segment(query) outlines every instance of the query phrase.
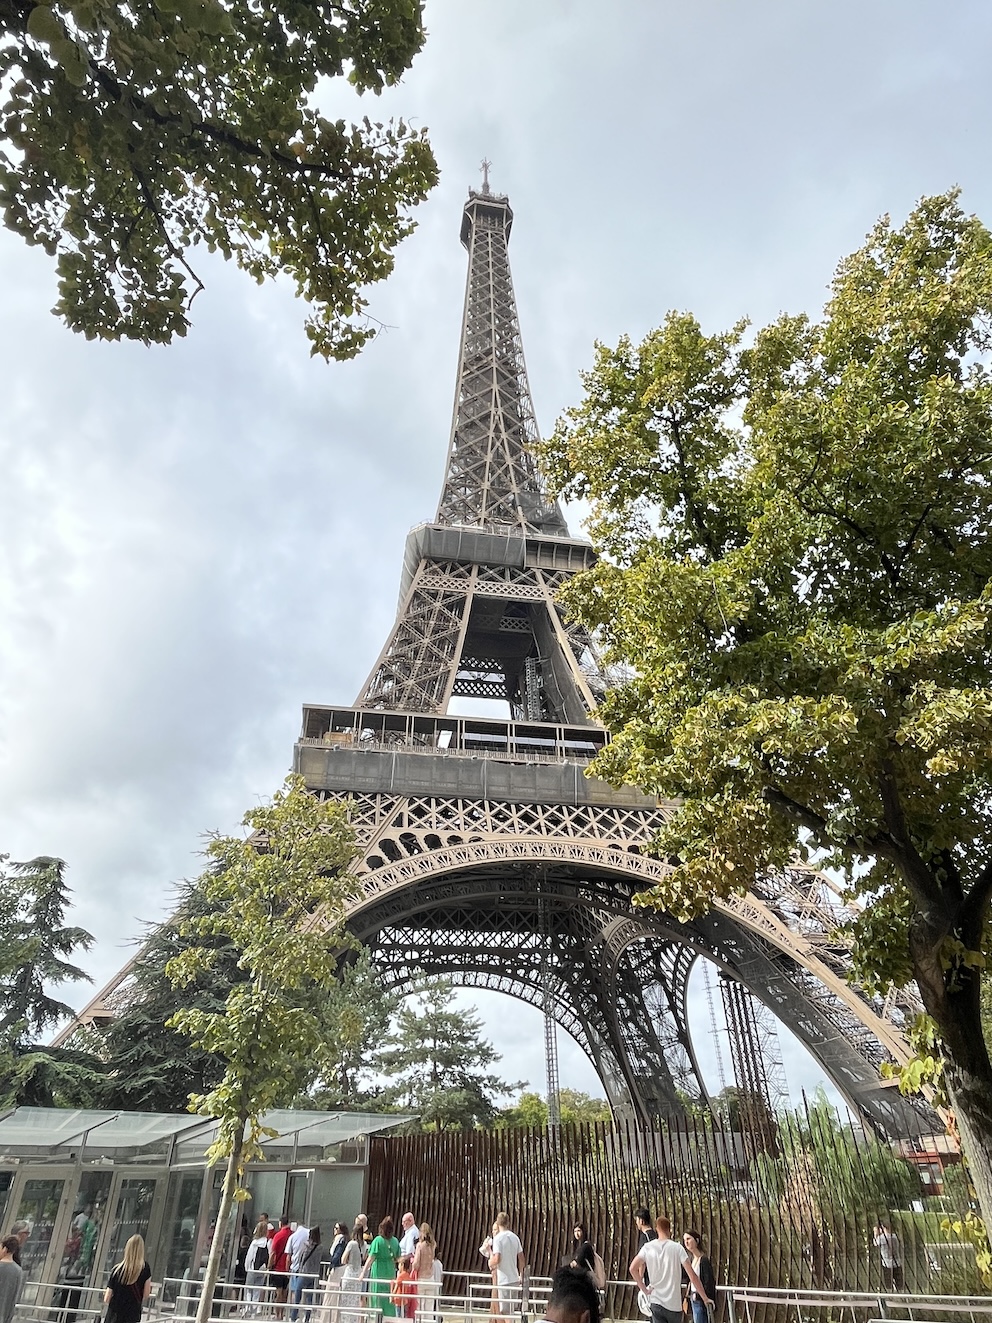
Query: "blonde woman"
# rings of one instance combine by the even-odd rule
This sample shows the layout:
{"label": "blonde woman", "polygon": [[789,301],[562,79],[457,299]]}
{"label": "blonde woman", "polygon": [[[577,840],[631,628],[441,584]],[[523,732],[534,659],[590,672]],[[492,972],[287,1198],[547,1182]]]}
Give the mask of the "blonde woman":
{"label": "blonde woman", "polygon": [[429,1311],[431,1317],[436,1316],[436,1306],[441,1284],[435,1279],[436,1251],[436,1243],[432,1228],[425,1221],[421,1226],[412,1264],[413,1276],[416,1282],[419,1314]]}
{"label": "blonde woman", "polygon": [[122,1261],[113,1267],[104,1295],[104,1303],[107,1307],[104,1323],[139,1323],[143,1306],[151,1291],[151,1271],[145,1257],[145,1244],[141,1235],[136,1234],[130,1237],[126,1243]]}

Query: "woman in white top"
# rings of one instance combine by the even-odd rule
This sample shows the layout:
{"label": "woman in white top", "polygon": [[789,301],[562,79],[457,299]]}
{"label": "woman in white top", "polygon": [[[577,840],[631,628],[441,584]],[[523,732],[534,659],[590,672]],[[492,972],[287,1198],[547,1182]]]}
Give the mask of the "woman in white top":
{"label": "woman in white top", "polygon": [[257,1312],[257,1308],[261,1295],[261,1289],[266,1283],[269,1254],[268,1223],[260,1219],[255,1228],[252,1239],[245,1254],[245,1265],[246,1269],[244,1303],[241,1312],[242,1317],[254,1316]]}
{"label": "woman in white top", "polygon": [[338,1323],[340,1292],[345,1269],[344,1264],[344,1254],[349,1241],[349,1233],[345,1224],[336,1222],[329,1252],[330,1267],[326,1281],[319,1319],[319,1323]]}
{"label": "woman in white top", "polygon": [[358,1312],[361,1308],[362,1290],[362,1254],[360,1246],[364,1237],[364,1228],[356,1224],[342,1256],[341,1266],[343,1270],[339,1285],[338,1301],[339,1315],[339,1323],[358,1323]]}

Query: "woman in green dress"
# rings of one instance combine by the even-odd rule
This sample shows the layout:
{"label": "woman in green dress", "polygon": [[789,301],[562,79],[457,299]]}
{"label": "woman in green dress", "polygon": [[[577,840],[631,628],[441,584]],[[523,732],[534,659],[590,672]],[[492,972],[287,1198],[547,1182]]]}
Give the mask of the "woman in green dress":
{"label": "woman in green dress", "polygon": [[383,1317],[395,1317],[396,1311],[390,1297],[392,1284],[396,1274],[396,1266],[400,1253],[400,1244],[393,1234],[393,1220],[387,1216],[379,1225],[378,1233],[370,1245],[363,1275],[369,1279],[368,1308],[382,1311]]}

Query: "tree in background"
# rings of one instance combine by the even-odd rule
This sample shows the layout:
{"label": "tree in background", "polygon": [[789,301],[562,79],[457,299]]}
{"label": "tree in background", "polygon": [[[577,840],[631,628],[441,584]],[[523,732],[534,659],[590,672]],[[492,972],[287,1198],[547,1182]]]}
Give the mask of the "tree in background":
{"label": "tree in background", "polygon": [[[190,1093],[207,1093],[218,1084],[225,1070],[223,1057],[196,1045],[188,1036],[167,1023],[181,1005],[210,1013],[222,1012],[231,989],[250,977],[239,964],[238,950],[225,933],[213,934],[214,958],[178,992],[166,970],[191,944],[206,946],[208,935],[197,936],[184,922],[190,918],[207,918],[217,913],[217,901],[208,895],[202,878],[177,888],[175,916],[150,932],[125,985],[116,996],[116,1017],[90,1041],[103,1066],[90,1105],[170,1112],[185,1111]],[[320,1073],[296,1099],[294,1105],[322,1109],[358,1109],[377,1101],[381,1093],[372,1070],[373,1050],[385,1031],[390,1012],[389,1002],[364,950],[346,951],[329,984],[313,988],[307,1009],[319,1022],[323,1046]]]}
{"label": "tree in background", "polygon": [[71,1008],[52,994],[52,988],[90,979],[71,959],[77,951],[88,951],[93,939],[86,930],[64,923],[70,895],[63,860],[42,856],[22,863],[9,863],[6,856],[0,857],[0,874],[5,900],[0,910],[0,1106],[49,1106],[85,1100],[99,1079],[97,1064],[85,1050],[53,1049],[37,1043],[40,1036],[73,1013]]}
{"label": "tree in background", "polygon": [[324,1068],[307,1095],[301,1099],[301,1105],[321,1110],[356,1109],[380,1103],[383,1097],[383,1085],[375,1080],[374,1062],[376,1049],[386,1034],[393,1011],[393,1004],[365,949],[361,948],[339,966],[336,978],[325,990],[318,1011],[323,1025],[324,1051]]}
{"label": "tree in background", "polygon": [[425,40],[420,0],[136,0],[4,0],[0,7],[0,79],[6,148],[0,151],[0,194],[7,226],[57,259],[59,298],[55,311],[85,336],[165,343],[188,330],[190,302],[203,285],[193,266],[197,245],[222,253],[259,281],[285,271],[311,308],[306,328],[314,352],[343,359],[354,355],[374,332],[365,316],[364,287],[390,274],[395,246],[414,228],[409,213],[437,181],[437,167],[424,132],[398,122],[349,124],[320,115],[313,96],[321,80],[344,77],[360,93],[396,84]]}
{"label": "tree in background", "polygon": [[[609,1121],[612,1115],[609,1105],[604,1098],[595,1098],[580,1090],[565,1088],[558,1091],[561,1123],[566,1125],[589,1121],[598,1122]],[[549,1115],[547,1101],[539,1093],[528,1091],[522,1093],[515,1104],[500,1111],[495,1118],[494,1124],[496,1128],[543,1127],[547,1125]]]}
{"label": "tree in background", "polygon": [[[165,966],[167,974],[180,989],[203,980],[230,945],[246,978],[232,985],[220,1010],[184,1006],[167,1022],[205,1052],[217,1055],[224,1063],[223,1075],[210,1092],[191,1096],[189,1109],[218,1121],[217,1135],[207,1154],[211,1162],[227,1159],[220,1204],[197,1313],[197,1323],[209,1319],[223,1252],[224,1235],[247,1162],[262,1156],[265,1112],[291,1103],[325,1065],[322,1025],[312,1008],[314,998],[333,980],[337,950],[343,938],[344,905],[354,880],[344,871],[353,856],[354,841],[345,806],[310,796],[301,778],[293,776],[268,805],[251,810],[243,818],[248,838],[218,837],[206,849],[210,865],[200,880],[207,912],[182,915],[179,935],[194,940]],[[313,916],[320,916],[319,932],[312,927]]]}
{"label": "tree in background", "polygon": [[434,980],[423,984],[415,993],[415,1002],[400,1007],[393,1018],[392,1027],[375,1059],[375,1067],[388,1081],[382,1097],[390,1104],[417,1112],[422,1126],[438,1130],[467,1129],[490,1124],[497,1117],[496,1098],[523,1087],[522,1083],[508,1083],[486,1069],[501,1059],[499,1053],[481,1036],[482,1024],[476,1014],[452,1009],[453,987],[448,980]]}
{"label": "tree in background", "polygon": [[563,418],[542,454],[558,495],[590,500],[598,566],[569,583],[566,602],[582,622],[601,633],[608,661],[631,669],[599,710],[614,738],[590,771],[681,803],[653,847],[676,864],[661,884],[638,899],[687,920],[803,856],[845,870],[851,894],[868,902],[851,929],[855,976],[869,992],[915,980],[929,1019],[917,1027],[921,1054],[903,1075],[907,1089],[942,1071],[988,1226],[992,1226],[992,1066],[981,1028],[979,993],[992,881],[992,404],[992,234],[975,218],[964,215],[953,193],[922,200],[901,229],[881,220],[862,249],[839,265],[823,320],[784,315],[743,347],[745,324],[708,337],[690,315],[673,313],[639,345],[598,346],[582,404]]}
{"label": "tree in background", "polygon": [[[116,999],[116,1015],[103,1032],[99,1050],[105,1069],[100,1104],[107,1107],[168,1112],[185,1111],[191,1093],[207,1093],[218,1084],[226,1068],[222,1056],[195,1045],[188,1036],[167,1023],[181,1005],[211,1014],[222,1013],[232,987],[248,980],[248,973],[239,966],[239,951],[226,933],[196,935],[194,930],[185,927],[185,921],[209,918],[217,913],[217,902],[209,897],[202,880],[181,883],[176,892],[176,916],[151,930],[131,972],[131,976]],[[213,958],[182,989],[181,997],[166,971],[170,961],[177,959],[192,943],[202,947],[212,942]]]}

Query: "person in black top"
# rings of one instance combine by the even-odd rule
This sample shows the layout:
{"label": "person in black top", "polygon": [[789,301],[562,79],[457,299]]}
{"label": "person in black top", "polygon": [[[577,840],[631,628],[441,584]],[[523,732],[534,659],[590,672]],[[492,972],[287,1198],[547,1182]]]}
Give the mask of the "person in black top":
{"label": "person in black top", "polygon": [[571,1268],[586,1271],[591,1274],[595,1271],[594,1249],[589,1241],[585,1225],[581,1223],[575,1223],[573,1230],[573,1235],[576,1243],[573,1254],[568,1264]]}
{"label": "person in black top", "polygon": [[145,1246],[142,1236],[135,1234],[126,1241],[123,1260],[113,1268],[104,1295],[104,1303],[107,1307],[105,1323],[139,1323],[143,1305],[151,1291],[151,1270],[145,1258]]}
{"label": "person in black top", "polygon": [[654,1227],[649,1209],[643,1207],[634,1211],[635,1223],[638,1229],[638,1249],[649,1241],[657,1239],[657,1232]]}
{"label": "person in black top", "polygon": [[571,1267],[563,1267],[553,1276],[551,1293],[546,1307],[545,1318],[550,1323],[601,1323],[601,1314],[599,1294],[588,1272]]}
{"label": "person in black top", "polygon": [[[703,1253],[702,1239],[698,1231],[686,1231],[683,1236],[683,1245],[692,1258],[692,1266],[698,1276],[707,1296],[710,1301],[716,1302],[716,1287],[715,1274],[710,1258]],[[692,1309],[693,1323],[708,1323],[708,1309],[698,1295],[694,1287],[690,1286],[689,1297]]]}

